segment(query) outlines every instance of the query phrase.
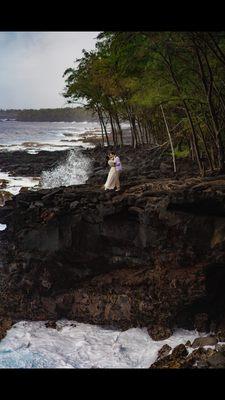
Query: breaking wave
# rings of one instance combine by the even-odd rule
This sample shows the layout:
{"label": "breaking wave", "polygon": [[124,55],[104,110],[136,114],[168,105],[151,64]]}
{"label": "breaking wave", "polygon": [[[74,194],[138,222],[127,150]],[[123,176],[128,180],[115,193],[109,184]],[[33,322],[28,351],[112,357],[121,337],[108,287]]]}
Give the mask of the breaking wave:
{"label": "breaking wave", "polygon": [[159,349],[165,344],[169,345],[172,349],[179,344],[184,343],[188,340],[192,341],[200,335],[195,331],[178,330],[168,339],[161,341],[155,341],[149,336],[146,328],[131,328],[125,331],[121,331],[116,329],[109,329],[94,325],[81,323],[74,321],[62,320],[57,322],[57,329],[47,328],[44,321],[35,322],[23,321],[16,324],[7,332],[7,336],[0,342],[0,368],[22,368],[26,369],[37,368],[128,368],[149,368],[152,363],[156,360]]}
{"label": "breaking wave", "polygon": [[92,163],[90,159],[86,157],[78,150],[71,150],[65,162],[62,163],[52,170],[48,171],[44,171],[41,176],[41,181],[40,183],[43,188],[52,188],[62,186],[68,186],[78,184],[84,184],[88,178],[89,174],[91,170]]}

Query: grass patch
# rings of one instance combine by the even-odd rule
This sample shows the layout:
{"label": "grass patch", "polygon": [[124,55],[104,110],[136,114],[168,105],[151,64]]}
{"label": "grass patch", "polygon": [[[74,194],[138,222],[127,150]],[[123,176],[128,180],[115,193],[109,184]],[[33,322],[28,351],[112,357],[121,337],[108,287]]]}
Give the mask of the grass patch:
{"label": "grass patch", "polygon": [[[174,149],[174,153],[176,158],[185,158],[189,156],[190,152],[189,148],[187,147],[186,147],[182,150],[178,150],[178,148],[176,148]],[[167,152],[164,154],[172,157],[172,152]]]}

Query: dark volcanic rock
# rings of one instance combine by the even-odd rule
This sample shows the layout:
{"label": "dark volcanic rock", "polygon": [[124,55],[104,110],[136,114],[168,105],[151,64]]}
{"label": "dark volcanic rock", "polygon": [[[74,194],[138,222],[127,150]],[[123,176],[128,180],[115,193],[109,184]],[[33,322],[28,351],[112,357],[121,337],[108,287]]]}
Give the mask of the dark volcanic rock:
{"label": "dark volcanic rock", "polygon": [[0,179],[0,189],[5,189],[7,186],[8,181],[5,179]]}
{"label": "dark volcanic rock", "polygon": [[217,341],[216,337],[212,336],[207,336],[209,337],[202,337],[196,338],[192,344],[193,349],[194,348],[206,346],[211,346],[216,345],[218,341]]}
{"label": "dark volcanic rock", "polygon": [[225,368],[225,357],[222,353],[218,352],[214,354],[207,359],[207,363],[210,367],[215,368]]}
{"label": "dark volcanic rock", "polygon": [[205,332],[209,331],[210,327],[209,321],[209,317],[208,317],[207,313],[200,313],[195,316],[195,326],[197,330],[197,331],[201,332]]}
{"label": "dark volcanic rock", "polygon": [[169,345],[165,344],[166,345],[163,345],[161,349],[158,351],[157,360],[160,360],[165,357],[168,356],[172,349]]}
{"label": "dark volcanic rock", "polygon": [[201,347],[199,349],[195,350],[189,355],[184,345],[181,344],[176,347],[171,354],[167,356],[157,360],[149,367],[152,369],[166,369],[170,368],[175,369],[185,368],[186,369],[193,368],[197,369],[204,368],[221,368],[221,365],[223,365],[224,359],[223,355],[219,352],[213,349],[205,349]]}
{"label": "dark volcanic rock", "polygon": [[12,327],[13,323],[11,319],[12,318],[0,318],[0,340],[2,340],[6,335],[8,330]]}
{"label": "dark volcanic rock", "polygon": [[48,328],[56,329],[57,327],[56,321],[51,321],[51,320],[47,322],[46,321],[45,326]]}
{"label": "dark volcanic rock", "polygon": [[171,329],[168,327],[164,325],[165,326],[156,325],[154,325],[150,328],[148,328],[148,332],[152,339],[155,340],[163,340],[169,338],[172,334],[173,333]]}
{"label": "dark volcanic rock", "polygon": [[[125,147],[122,152],[123,172],[121,176],[122,190],[118,193],[113,192],[106,193],[102,190],[103,176],[107,174],[106,168],[102,166],[102,175],[89,177],[88,184],[35,191],[22,192],[8,201],[0,210],[0,221],[7,224],[7,229],[0,233],[1,246],[0,295],[0,310],[2,316],[18,319],[55,320],[64,317],[84,322],[117,326],[124,329],[134,326],[147,326],[150,336],[156,341],[170,336],[174,327],[204,330],[214,322],[216,329],[225,319],[225,176],[203,179],[193,175],[195,166],[186,167],[186,178],[182,177],[184,173],[181,162],[176,178],[168,177],[169,169],[163,168],[164,172],[160,172],[161,160],[154,157],[149,149],[136,149],[134,163],[132,152]],[[185,357],[183,349],[178,355],[168,355],[168,362],[177,365],[184,365],[177,359],[181,357],[190,367],[197,359]],[[96,157],[96,161],[102,165],[105,150],[90,149],[84,152]],[[165,164],[172,161],[164,158]]]}
{"label": "dark volcanic rock", "polygon": [[223,322],[220,322],[217,326],[215,330],[216,330],[216,336],[218,340],[219,341],[223,341],[221,342],[225,341],[225,321],[221,321]]}
{"label": "dark volcanic rock", "polygon": [[[1,271],[1,280],[4,290],[0,294],[0,308],[2,314],[17,318],[42,319],[54,319],[65,317],[91,323],[112,325],[124,328],[135,326],[148,326],[151,337],[156,340],[163,339],[170,336],[174,325],[192,329],[216,320],[224,315],[225,295],[224,289],[225,277],[224,263],[225,223],[225,181],[217,178],[209,182],[196,177],[184,180],[162,179],[149,181],[142,184],[134,185],[128,182],[126,188],[119,193],[106,193],[97,185],[90,184],[20,193],[0,209],[0,221],[8,226],[6,231],[2,232],[0,238],[2,242],[1,262],[4,267]],[[220,183],[220,192],[215,188]]]}
{"label": "dark volcanic rock", "polygon": [[[144,182],[148,181],[149,179],[168,178],[174,177],[172,160],[171,157],[158,155],[156,150],[146,146],[138,148],[134,150],[129,146],[123,146],[125,147],[116,149],[117,154],[120,156],[123,167],[123,171],[120,179],[124,188],[126,187],[128,182],[132,184]],[[108,167],[106,163],[106,155],[109,153],[110,149],[115,150],[113,147],[107,148],[103,148],[97,145],[95,148],[82,150],[84,154],[94,160],[94,167],[93,172],[88,179],[87,183],[102,185],[106,179],[108,171]],[[189,177],[197,175],[197,167],[193,161],[186,159],[177,159],[177,171],[176,178]]]}
{"label": "dark volcanic rock", "polygon": [[188,352],[184,344],[179,344],[181,345],[178,345],[173,349],[172,354],[173,357],[184,357],[188,355]]}
{"label": "dark volcanic rock", "polygon": [[186,360],[186,356],[188,355],[188,352],[186,348],[183,344],[180,344],[173,349],[172,353],[164,357],[159,358],[149,367],[153,369],[158,368],[181,368],[183,367]]}
{"label": "dark volcanic rock", "polygon": [[31,154],[25,151],[20,151],[4,152],[0,152],[1,171],[5,172],[9,172],[13,175],[22,176],[40,176],[43,170],[48,170],[53,168],[59,164],[57,163],[64,161],[69,153],[69,150],[59,151],[40,151],[36,154]]}

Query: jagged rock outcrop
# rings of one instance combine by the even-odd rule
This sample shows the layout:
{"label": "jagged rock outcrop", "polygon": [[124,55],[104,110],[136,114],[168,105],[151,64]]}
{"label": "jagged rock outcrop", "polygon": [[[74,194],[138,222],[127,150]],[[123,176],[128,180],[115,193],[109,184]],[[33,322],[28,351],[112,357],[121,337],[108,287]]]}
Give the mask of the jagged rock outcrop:
{"label": "jagged rock outcrop", "polygon": [[29,153],[25,151],[0,151],[1,171],[6,172],[10,172],[11,175],[24,176],[40,176],[43,170],[48,170],[54,168],[59,162],[63,162],[69,154],[69,150],[53,151],[46,151],[42,150],[38,152],[38,155]]}
{"label": "jagged rock outcrop", "polygon": [[203,330],[212,326],[216,329],[225,321],[225,247],[225,177],[209,178],[181,178],[171,179],[164,177],[158,179],[148,176],[136,180],[129,176],[120,193],[105,193],[97,183],[93,184],[94,178],[89,180],[89,184],[20,193],[0,209],[0,221],[8,225],[8,229],[0,234],[1,245],[0,308],[1,315],[15,320],[22,319],[54,319],[62,317],[72,318],[79,321],[118,326],[124,329],[133,326],[147,326],[150,334],[154,339],[161,339],[169,336],[175,326],[192,329],[197,327]]}
{"label": "jagged rock outcrop", "polygon": [[[174,176],[171,157],[165,154],[161,151],[160,146],[156,148],[147,147],[139,147],[134,149],[129,146],[125,146],[117,150],[117,153],[121,158],[123,166],[123,173],[120,177],[124,187],[129,181],[129,185],[144,182],[149,179],[170,178]],[[110,152],[110,149],[115,150],[111,147],[107,148],[107,147],[104,148],[97,146],[91,149],[86,149],[83,151],[85,155],[90,157],[93,161],[93,172],[87,182],[94,184],[102,185],[106,178],[107,174],[106,154]],[[193,161],[188,158],[184,159],[176,159],[177,169],[176,177],[192,177],[197,175],[198,171],[197,165]]]}
{"label": "jagged rock outcrop", "polygon": [[[172,351],[171,346],[165,345],[159,350],[157,360],[149,367],[152,369],[166,369],[171,368],[175,369],[179,368],[188,369],[192,368],[197,369],[216,369],[225,368],[225,344],[216,344],[218,339],[214,336],[209,336],[207,337],[202,337],[196,338],[192,344],[190,343],[183,344],[177,345]],[[196,348],[193,351],[192,348]]]}
{"label": "jagged rock outcrop", "polygon": [[6,335],[7,331],[11,328],[13,323],[11,319],[9,318],[0,318],[0,340],[2,340]]}

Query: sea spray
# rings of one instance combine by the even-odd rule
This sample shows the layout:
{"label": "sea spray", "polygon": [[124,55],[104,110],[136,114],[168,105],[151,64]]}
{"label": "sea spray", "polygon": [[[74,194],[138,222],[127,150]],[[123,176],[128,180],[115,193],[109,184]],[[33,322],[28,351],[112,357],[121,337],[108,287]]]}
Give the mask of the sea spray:
{"label": "sea spray", "polygon": [[148,334],[146,328],[131,328],[125,331],[121,331],[114,328],[108,328],[95,325],[80,323],[76,321],[61,320],[57,322],[57,329],[47,328],[44,321],[21,321],[16,324],[7,332],[7,336],[0,342],[0,368],[22,368],[26,369],[37,368],[148,368],[156,360],[159,349],[166,344],[173,348],[181,343],[185,344],[188,340],[192,341],[199,336],[199,332],[180,329],[174,332],[170,338],[160,341],[154,341]]}
{"label": "sea spray", "polygon": [[80,150],[76,149],[71,150],[66,160],[58,165],[57,167],[51,170],[47,171],[43,171],[41,178],[41,186],[44,188],[52,188],[62,186],[68,186],[77,184],[81,184],[85,183],[91,171],[92,164],[91,160],[83,155]]}

